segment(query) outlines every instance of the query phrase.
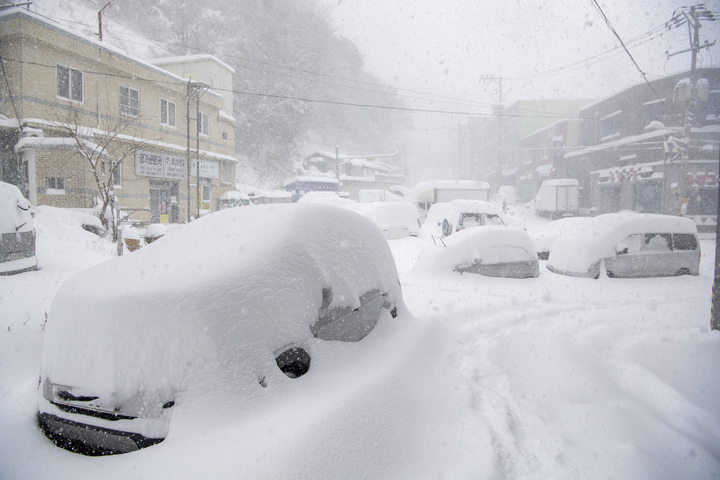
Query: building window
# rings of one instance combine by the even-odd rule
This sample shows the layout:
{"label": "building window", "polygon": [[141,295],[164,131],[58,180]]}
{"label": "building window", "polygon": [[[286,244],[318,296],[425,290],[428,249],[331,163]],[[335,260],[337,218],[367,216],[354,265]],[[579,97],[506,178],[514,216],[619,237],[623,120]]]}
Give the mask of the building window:
{"label": "building window", "polygon": [[140,117],[140,104],[139,91],[133,88],[120,86],[120,114],[136,117]]}
{"label": "building window", "polygon": [[101,162],[101,175],[104,176],[105,174],[105,162]]}
{"label": "building window", "polygon": [[621,131],[621,115],[622,111],[617,111],[601,119],[601,130],[602,136],[601,140],[606,140],[612,137],[619,136]]}
{"label": "building window", "polygon": [[160,123],[172,127],[176,127],[176,104],[164,99],[160,99]]}
{"label": "building window", "polygon": [[228,139],[228,135],[226,131],[223,131],[222,133],[222,137],[223,141],[227,141]]}
{"label": "building window", "polygon": [[202,135],[209,136],[209,117],[208,113],[200,112],[200,114],[198,126],[199,133]]}
{"label": "building window", "polygon": [[78,70],[58,65],[56,70],[57,88],[57,96],[63,98],[77,102],[83,102],[83,73]]}
{"label": "building window", "polygon": [[46,194],[54,195],[61,194],[65,194],[64,181],[64,177],[46,177]]}
{"label": "building window", "polygon": [[122,165],[118,163],[112,169],[112,183],[114,188],[122,188]]}

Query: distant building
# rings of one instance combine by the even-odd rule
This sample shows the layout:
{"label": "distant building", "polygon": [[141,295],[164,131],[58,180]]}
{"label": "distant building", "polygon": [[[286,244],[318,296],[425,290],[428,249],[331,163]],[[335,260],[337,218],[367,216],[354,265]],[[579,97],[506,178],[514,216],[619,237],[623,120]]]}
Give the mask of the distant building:
{"label": "distant building", "polygon": [[[633,86],[607,98],[586,106],[580,112],[580,141],[583,148],[565,153],[564,160],[567,176],[581,181],[581,205],[602,212],[611,212],[628,209],[644,212],[675,214],[683,213],[694,218],[699,226],[713,229],[717,211],[720,128],[720,68],[697,69],[694,76],[690,71]],[[691,141],[686,151],[683,142],[686,126],[690,127]],[[693,77],[696,90],[684,89],[690,84]],[[684,101],[680,98],[683,94],[689,95]]]}

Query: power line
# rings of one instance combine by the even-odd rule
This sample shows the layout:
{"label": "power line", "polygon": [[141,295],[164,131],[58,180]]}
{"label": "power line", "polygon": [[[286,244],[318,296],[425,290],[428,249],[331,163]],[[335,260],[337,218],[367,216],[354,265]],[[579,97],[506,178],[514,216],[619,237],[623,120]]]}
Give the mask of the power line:
{"label": "power line", "polygon": [[664,99],[661,99],[657,93],[648,80],[645,73],[641,70],[639,66],[627,48],[619,35],[612,25],[602,9],[598,3],[597,0],[593,0],[593,2],[605,21],[605,22],[608,27],[617,38],[620,43],[625,51],[632,61],[644,79],[646,83],[650,88],[658,99],[660,99],[664,104]]}
{"label": "power line", "polygon": [[[212,90],[219,92],[229,92],[240,95],[256,96],[270,98],[300,101],[310,103],[378,109],[420,113],[431,113],[461,115],[493,117],[526,118],[580,119],[580,117],[557,115],[535,115],[529,116],[517,114],[509,114],[505,113],[501,114],[470,111],[461,111],[415,108],[384,105],[367,104],[315,99],[294,96],[254,92],[231,89],[225,89],[213,86]],[[185,85],[185,82],[177,81],[167,81],[153,80],[137,76],[123,75],[87,70],[83,70],[84,73],[125,79],[150,83],[180,86]],[[56,66],[21,60],[11,59],[1,59],[7,61],[38,66],[55,69]]]}

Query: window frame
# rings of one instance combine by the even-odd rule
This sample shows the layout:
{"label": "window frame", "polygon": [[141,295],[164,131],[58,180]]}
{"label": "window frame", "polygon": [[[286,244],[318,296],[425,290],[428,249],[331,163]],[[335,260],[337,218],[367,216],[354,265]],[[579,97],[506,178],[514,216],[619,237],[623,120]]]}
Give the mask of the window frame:
{"label": "window frame", "polygon": [[[45,181],[46,185],[46,189],[45,193],[49,195],[65,195],[65,177],[46,177]],[[58,179],[62,185],[62,188],[58,188]]]}
{"label": "window frame", "polygon": [[209,114],[205,112],[200,111],[198,119],[198,134],[201,136],[209,136],[209,125],[210,121]]}
{"label": "window frame", "polygon": [[[160,98],[160,123],[161,125],[173,128],[177,127],[177,103],[163,98]],[[163,114],[164,114],[167,121],[163,122]],[[172,119],[171,117],[170,112],[172,109]],[[173,105],[171,110],[170,105]]]}
{"label": "window frame", "polygon": [[[120,85],[119,88],[119,100],[120,114],[123,115],[135,118],[141,118],[141,106],[140,91],[132,87]],[[132,103],[134,99],[132,97],[132,92],[137,92],[137,99],[135,99],[137,103],[135,108]],[[123,94],[123,89],[127,89],[127,96]],[[124,104],[124,99],[127,99],[127,104]]]}
{"label": "window frame", "polygon": [[[110,171],[112,174],[112,183],[113,183],[112,187],[113,189],[117,188],[122,189],[122,163],[119,162],[114,164],[113,166],[111,161],[111,166]],[[117,173],[113,172],[117,171]]]}
{"label": "window frame", "polygon": [[[84,103],[84,73],[80,70],[61,64],[56,64],[56,97],[62,99],[81,104]],[[67,96],[63,96],[65,92],[60,92],[60,82],[61,80],[60,75],[61,69],[67,71]],[[79,100],[74,94],[76,89],[73,86],[74,73],[79,75],[80,82],[79,83]]]}

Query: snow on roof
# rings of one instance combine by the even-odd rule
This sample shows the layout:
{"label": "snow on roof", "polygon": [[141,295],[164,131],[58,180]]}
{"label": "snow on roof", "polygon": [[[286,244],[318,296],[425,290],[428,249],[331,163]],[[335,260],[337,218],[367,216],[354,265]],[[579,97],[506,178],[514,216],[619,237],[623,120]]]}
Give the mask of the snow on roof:
{"label": "snow on roof", "polygon": [[1,114],[0,115],[0,127],[15,128],[19,128],[20,125],[17,119],[13,118],[9,118]]}
{"label": "snow on roof", "polygon": [[552,179],[543,181],[542,186],[579,186],[579,181],[575,179]]}
{"label": "snow on roof", "polygon": [[59,289],[50,308],[42,355],[42,376],[58,384],[80,386],[96,395],[126,399],[139,392],[156,391],[171,398],[188,389],[205,399],[210,391],[214,397],[229,389],[235,395],[258,383],[258,376],[281,375],[272,354],[287,345],[314,341],[309,327],[316,322],[323,303],[323,289],[332,288],[329,307],[360,307],[360,296],[375,289],[387,293],[386,301],[404,310],[396,268],[389,246],[377,228],[367,219],[341,208],[319,205],[286,204],[221,210],[171,232],[141,250],[98,265],[74,276]]}
{"label": "snow on roof", "polygon": [[327,183],[335,185],[339,184],[339,180],[332,175],[322,176],[320,171],[318,175],[310,176],[300,176],[287,180],[283,184],[283,189],[293,184],[302,182],[307,183]]}
{"label": "snow on roof", "polygon": [[[78,143],[74,138],[62,137],[21,137],[13,149],[17,152],[23,149],[30,148],[42,150],[47,149],[78,149]],[[84,139],[79,139],[80,143],[87,149],[93,151],[102,151],[101,147],[94,143]]]}
{"label": "snow on roof", "polygon": [[463,180],[437,180],[432,182],[433,187],[436,189],[452,189],[459,190],[472,189],[489,190],[489,183],[483,181]]}
{"label": "snow on roof", "polygon": [[405,198],[386,190],[378,189],[363,189],[358,191],[358,203],[387,202],[402,202],[406,201]]}
{"label": "snow on roof", "polygon": [[668,215],[650,214],[642,214],[627,211],[600,215],[578,225],[580,228],[564,231],[553,243],[547,265],[561,272],[570,272],[578,274],[585,274],[597,262],[602,259],[614,257],[616,247],[630,235],[641,233],[682,233],[697,234],[696,224],[688,218]]}
{"label": "snow on roof", "polygon": [[313,191],[307,193],[298,199],[297,203],[313,203],[338,206],[339,207],[343,207],[347,205],[356,204],[352,200],[341,198],[337,193],[329,191]]}
{"label": "snow on roof", "polygon": [[389,230],[395,227],[407,229],[410,235],[419,235],[420,231],[418,213],[417,208],[412,204],[404,202],[374,202],[372,203],[355,203],[347,205],[345,208],[360,214],[369,219],[381,230]]}
{"label": "snow on roof", "polygon": [[194,55],[190,55],[160,58],[151,60],[151,63],[158,66],[174,64],[183,64],[200,62],[205,61],[211,61],[217,64],[234,75],[235,71],[233,68],[213,55],[207,54],[196,54]]}
{"label": "snow on roof", "polygon": [[464,199],[456,199],[449,202],[451,209],[460,213],[486,213],[495,215],[499,215],[501,212],[501,208],[496,204],[480,200]]}

